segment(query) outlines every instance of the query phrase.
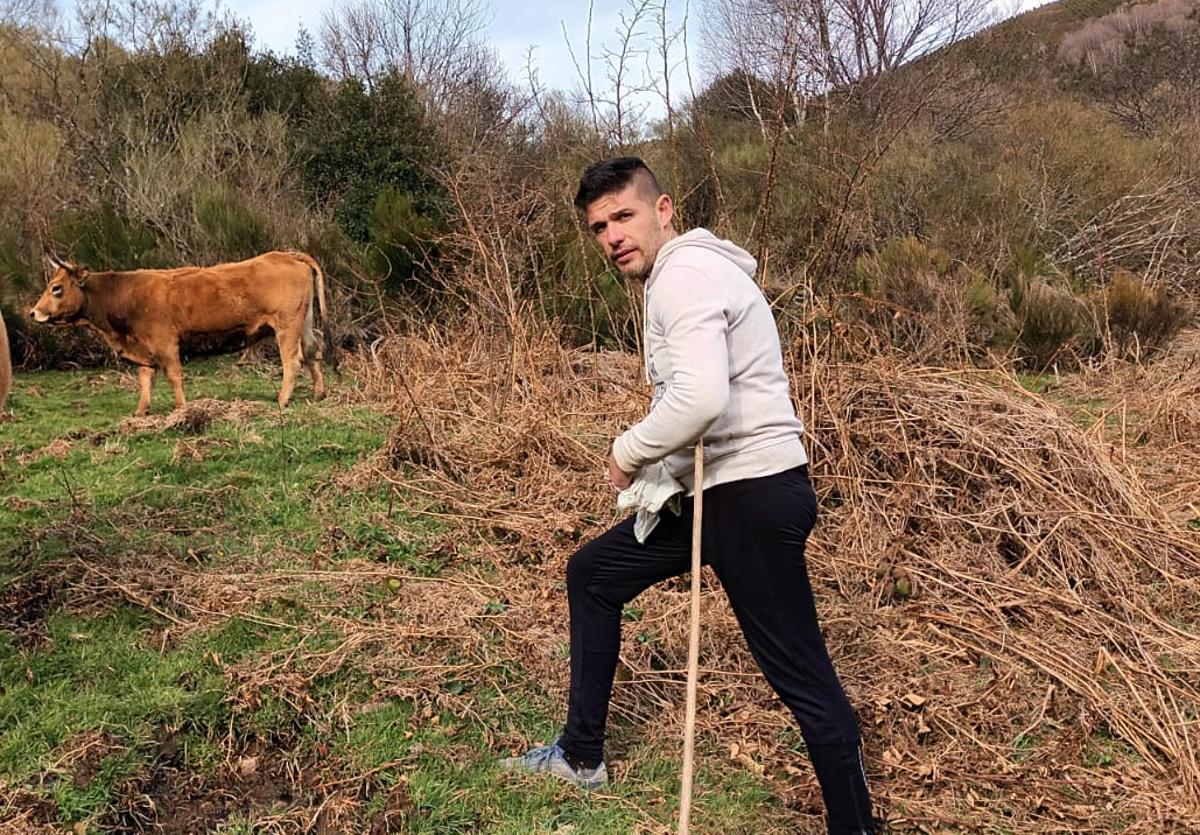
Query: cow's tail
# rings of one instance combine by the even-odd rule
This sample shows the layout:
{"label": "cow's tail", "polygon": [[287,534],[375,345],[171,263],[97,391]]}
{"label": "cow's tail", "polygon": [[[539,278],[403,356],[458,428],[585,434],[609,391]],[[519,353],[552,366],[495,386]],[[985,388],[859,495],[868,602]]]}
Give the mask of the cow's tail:
{"label": "cow's tail", "polygon": [[332,325],[327,312],[325,289],[324,272],[316,260],[305,253],[297,252],[296,256],[310,268],[314,284],[313,290],[319,312],[324,343],[324,351],[326,360],[334,372],[338,371],[339,362],[332,334]]}
{"label": "cow's tail", "polygon": [[10,348],[7,333],[2,314],[0,314],[0,410],[3,410],[12,382],[12,370]]}

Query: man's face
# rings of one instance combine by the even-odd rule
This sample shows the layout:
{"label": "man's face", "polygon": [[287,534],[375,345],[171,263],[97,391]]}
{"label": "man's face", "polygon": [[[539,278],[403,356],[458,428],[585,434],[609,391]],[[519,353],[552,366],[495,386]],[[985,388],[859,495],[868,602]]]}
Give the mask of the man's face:
{"label": "man's face", "polygon": [[586,211],[586,222],[605,254],[627,278],[644,279],[649,276],[659,249],[675,234],[672,226],[673,208],[671,199],[666,193],[652,199],[635,180],[619,191],[603,195],[588,205]]}

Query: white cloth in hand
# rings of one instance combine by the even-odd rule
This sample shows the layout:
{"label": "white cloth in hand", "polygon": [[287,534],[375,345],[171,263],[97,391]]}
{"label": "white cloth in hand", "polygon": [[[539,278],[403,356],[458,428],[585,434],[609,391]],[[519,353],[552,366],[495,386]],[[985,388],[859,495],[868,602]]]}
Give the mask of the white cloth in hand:
{"label": "white cloth in hand", "polygon": [[664,463],[659,461],[642,468],[629,487],[619,493],[617,499],[618,510],[622,512],[636,511],[634,531],[638,543],[644,543],[659,521],[659,515],[664,507],[679,515],[680,511],[680,498],[686,488],[668,472]]}

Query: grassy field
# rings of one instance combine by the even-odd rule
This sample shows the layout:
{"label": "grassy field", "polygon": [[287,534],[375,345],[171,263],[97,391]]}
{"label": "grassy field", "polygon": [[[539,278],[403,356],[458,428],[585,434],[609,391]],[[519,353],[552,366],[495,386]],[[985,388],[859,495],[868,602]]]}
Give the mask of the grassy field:
{"label": "grassy field", "polygon": [[[498,773],[492,763],[518,739],[551,739],[562,714],[558,699],[515,669],[495,669],[480,681],[444,681],[420,690],[421,669],[406,669],[404,652],[386,653],[394,598],[415,583],[486,582],[490,568],[484,557],[443,560],[445,530],[405,496],[365,476],[363,466],[385,442],[391,425],[385,411],[341,392],[322,404],[305,403],[306,387],[285,414],[274,408],[277,374],[214,361],[188,366],[188,397],[236,401],[236,410],[164,429],[170,394],[160,383],[153,406],[158,421],[125,421],[136,400],[131,374],[87,371],[19,375],[0,435],[0,817],[11,831],[119,832],[148,830],[245,832],[580,833],[653,832],[671,824],[677,803],[677,728],[639,729],[621,742],[612,792],[587,795],[564,785]],[[823,831],[813,808],[790,808],[749,770],[700,768],[695,832]],[[373,655],[356,654],[355,635],[374,634]],[[489,600],[480,606],[481,628],[504,604]],[[452,710],[439,689],[459,706],[468,687],[470,710]],[[565,642],[565,622],[545,625]]]}

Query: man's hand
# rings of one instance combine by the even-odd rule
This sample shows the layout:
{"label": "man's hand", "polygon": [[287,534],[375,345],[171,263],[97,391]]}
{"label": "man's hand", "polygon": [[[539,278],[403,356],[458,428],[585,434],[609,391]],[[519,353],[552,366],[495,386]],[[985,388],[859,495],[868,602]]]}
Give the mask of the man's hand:
{"label": "man's hand", "polygon": [[614,456],[610,454],[607,471],[606,478],[613,486],[617,491],[621,491],[629,487],[632,482],[633,475],[625,472],[619,467]]}

